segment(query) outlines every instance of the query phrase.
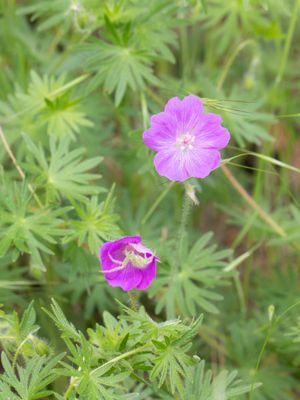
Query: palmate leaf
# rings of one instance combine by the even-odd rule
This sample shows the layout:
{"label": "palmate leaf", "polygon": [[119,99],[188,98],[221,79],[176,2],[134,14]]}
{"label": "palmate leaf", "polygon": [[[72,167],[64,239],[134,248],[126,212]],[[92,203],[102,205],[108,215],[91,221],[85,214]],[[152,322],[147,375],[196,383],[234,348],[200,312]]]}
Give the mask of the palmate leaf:
{"label": "palmate leaf", "polygon": [[19,316],[16,311],[9,313],[0,312],[0,337],[1,347],[5,350],[6,354],[12,357],[16,357],[17,354],[25,358],[37,356],[42,356],[49,355],[50,348],[46,341],[37,336],[39,326],[35,324],[36,316],[32,301],[24,312],[22,317]]}
{"label": "palmate leaf", "polygon": [[96,73],[89,84],[88,90],[92,90],[101,85],[109,93],[115,93],[115,102],[118,106],[125,94],[127,87],[130,87],[133,91],[140,90],[144,87],[145,83],[151,83],[155,85],[159,84],[158,79],[153,75],[151,64],[151,59],[146,51],[137,49],[130,45],[124,46],[106,43],[98,39],[91,39],[91,43],[80,46],[79,49],[83,64],[91,71]]}
{"label": "palmate leaf", "polygon": [[42,2],[38,1],[30,2],[32,4],[23,6],[18,8],[18,14],[23,15],[30,15],[30,20],[35,21],[44,17],[43,21],[39,23],[38,30],[41,31],[52,28],[57,25],[64,28],[66,30],[68,29],[71,23],[71,18],[72,14],[71,10],[72,0],[46,0]]}
{"label": "palmate leaf", "polygon": [[25,253],[31,254],[33,261],[39,269],[44,270],[45,267],[40,253],[53,254],[50,246],[56,244],[58,238],[68,232],[62,227],[63,221],[60,217],[66,213],[69,208],[60,208],[56,210],[47,207],[43,208],[36,208],[31,206],[32,195],[28,191],[26,184],[16,184],[3,186],[0,195],[0,256],[5,255],[10,248],[14,251],[14,258],[17,258],[20,254]]}
{"label": "palmate leaf", "polygon": [[80,342],[80,335],[79,331],[75,328],[73,324],[68,321],[63,312],[57,303],[54,299],[52,299],[51,310],[52,311],[49,311],[45,309],[44,310],[50,317],[61,332],[62,333],[62,337],[65,338],[71,339],[77,342]]}
{"label": "palmate leaf", "polygon": [[218,310],[214,304],[215,301],[222,300],[222,296],[214,291],[215,287],[225,284],[230,275],[223,270],[226,265],[225,259],[231,254],[231,250],[225,250],[217,251],[215,245],[208,245],[213,233],[205,233],[194,245],[189,252],[186,240],[179,256],[177,251],[174,251],[175,243],[170,243],[170,247],[166,247],[166,259],[161,257],[162,261],[166,261],[168,264],[159,268],[159,275],[152,285],[149,291],[151,296],[157,296],[156,312],[160,312],[164,308],[169,319],[177,315],[179,310],[185,315],[196,315],[198,308],[213,313],[218,313]]}
{"label": "palmate leaf", "polygon": [[169,47],[177,47],[177,36],[174,30],[174,28],[178,27],[178,19],[175,24],[174,14],[175,16],[178,12],[178,5],[174,2],[165,1],[155,1],[150,4],[147,1],[139,2],[140,17],[135,19],[135,23],[132,29],[132,41],[140,49],[146,49],[149,53],[152,53],[154,60],[158,57],[166,60],[170,62],[175,62],[175,59]]}
{"label": "palmate leaf", "polygon": [[237,379],[237,371],[229,372],[225,370],[221,371],[218,375],[214,376],[210,370],[205,371],[205,361],[201,360],[196,366],[191,368],[193,376],[192,381],[187,381],[182,398],[184,400],[221,400],[238,399],[242,395],[258,388],[261,385],[258,383],[243,385],[241,384],[241,380]]}
{"label": "palmate leaf", "polygon": [[104,241],[116,238],[120,235],[120,228],[115,224],[118,219],[118,215],[113,213],[114,202],[112,197],[113,195],[113,189],[112,189],[104,202],[99,203],[98,198],[94,196],[84,204],[73,203],[79,219],[69,221],[69,225],[72,230],[70,234],[65,237],[64,242],[66,243],[77,239],[79,246],[88,245],[88,247],[93,254],[98,255],[99,247]]}
{"label": "palmate leaf", "polygon": [[12,125],[17,126],[23,131],[26,130],[33,136],[39,134],[40,130],[45,127],[49,135],[59,137],[68,136],[74,139],[80,128],[93,126],[92,122],[86,118],[80,107],[82,100],[75,97],[70,90],[86,78],[86,76],[79,77],[67,83],[65,75],[55,76],[46,75],[40,76],[34,71],[30,72],[30,82],[26,91],[17,86],[14,94],[8,97],[7,103],[0,103],[0,121],[8,122]]}
{"label": "palmate leaf", "polygon": [[[42,2],[36,0],[30,2],[31,4],[18,8],[18,14],[23,15],[29,15],[31,21],[37,21],[38,25],[37,30],[41,32],[53,28],[60,29],[66,32],[73,28],[78,31],[82,32],[91,31],[94,27],[95,19],[95,14],[101,10],[105,2],[97,2],[81,0],[45,0]],[[93,4],[94,2],[94,10],[90,9]]]}
{"label": "palmate leaf", "polygon": [[[109,370],[111,370],[111,365],[98,368],[87,375],[85,375],[78,386],[77,391],[81,399],[86,400],[119,400],[122,398],[121,393],[127,389],[124,388],[124,380],[129,376],[130,372],[128,371],[117,373],[109,374]],[[122,386],[118,383],[123,383]]]}
{"label": "palmate leaf", "polygon": [[[187,334],[190,330],[190,326],[183,324],[179,318],[162,322],[157,322],[150,317],[142,306],[137,312],[126,306],[120,304],[124,314],[120,318],[120,320],[124,320],[133,323],[137,324],[141,329],[143,333],[139,338],[142,342],[147,342],[152,339],[158,340],[158,339],[162,340],[166,337],[175,337],[179,338]],[[199,319],[199,323],[201,322]]]}
{"label": "palmate leaf", "polygon": [[68,136],[75,139],[75,133],[79,133],[81,127],[90,127],[94,124],[86,118],[83,112],[78,109],[79,100],[71,100],[67,94],[58,98],[53,101],[45,98],[45,103],[46,105],[38,116],[39,124],[47,126],[47,131],[49,135],[57,136],[61,137],[64,136]]}
{"label": "palmate leaf", "polygon": [[44,310],[54,321],[61,332],[61,336],[65,342],[71,354],[69,357],[73,365],[63,363],[64,369],[58,370],[61,374],[72,377],[75,381],[76,393],[79,393],[80,399],[93,400],[116,400],[120,398],[120,394],[124,391],[124,385],[119,383],[123,382],[125,378],[130,375],[130,371],[115,371],[115,365],[110,364],[99,366],[98,355],[95,358],[95,348],[85,337],[82,333],[75,328],[73,324],[68,321],[58,304],[52,299],[51,311]]}
{"label": "palmate leaf", "polygon": [[11,399],[22,400],[26,399],[31,400],[44,398],[48,396],[53,395],[53,391],[48,389],[48,385],[56,379],[58,375],[54,368],[62,358],[63,354],[58,355],[52,358],[38,357],[34,357],[26,362],[25,367],[17,365],[16,372],[14,370],[8,358],[4,352],[2,352],[1,359],[2,365],[4,369],[4,373],[1,378],[0,385],[0,393],[2,399],[9,399],[9,397],[2,397],[6,394],[11,392],[15,394]]}
{"label": "palmate leaf", "polygon": [[[269,6],[263,5],[258,1],[254,1],[247,3],[242,2],[238,0],[230,0],[224,3],[222,0],[212,0],[208,6],[208,12],[203,15],[204,23],[201,25],[207,30],[212,29],[210,35],[214,40],[216,51],[220,54],[224,54],[232,44],[237,43],[239,36],[236,32],[245,32],[249,34],[261,36],[267,39],[278,39],[282,38],[282,34],[280,25],[277,21],[277,16],[273,15],[281,11],[279,8],[278,12],[274,3],[281,3],[274,1]],[[271,15],[266,14],[266,9],[270,10]]]}
{"label": "palmate leaf", "polygon": [[297,325],[292,327],[287,335],[291,337],[293,341],[293,342],[298,343],[300,342],[300,317],[298,317]]}
{"label": "palmate leaf", "polygon": [[[263,106],[264,100],[258,100],[251,102],[243,102],[243,95],[237,87],[234,87],[230,95],[228,102],[224,101],[223,109],[224,113],[224,126],[227,126],[237,142],[241,147],[245,147],[247,142],[258,144],[264,141],[271,141],[272,137],[268,131],[269,125],[276,122],[276,118],[272,114],[260,111],[260,108]],[[237,99],[241,99],[240,103],[233,101]],[[230,102],[231,98],[233,102]]]}
{"label": "palmate leaf", "polygon": [[192,380],[192,377],[190,367],[194,362],[192,358],[187,353],[191,346],[193,337],[198,333],[202,320],[202,316],[191,324],[190,329],[179,338],[173,340],[169,337],[165,337],[165,342],[155,340],[151,340],[157,349],[158,356],[153,360],[153,367],[150,374],[150,379],[154,380],[158,378],[158,386],[160,387],[165,384],[170,387],[170,390],[173,395],[176,392],[182,393],[183,389],[183,378],[187,381]]}
{"label": "palmate leaf", "polygon": [[[116,305],[114,300],[117,294],[117,291],[109,285],[100,271],[99,258],[93,255],[90,251],[78,246],[75,242],[72,242],[65,247],[64,257],[65,262],[58,262],[55,267],[56,273],[62,280],[57,290],[61,294],[68,297],[70,304],[80,304],[83,310],[83,315],[85,319],[89,319],[95,312],[101,313],[105,310],[110,309],[116,309]],[[118,297],[126,298],[125,293],[118,291]]]}
{"label": "palmate leaf", "polygon": [[48,159],[42,146],[36,146],[28,136],[23,136],[31,155],[28,162],[24,167],[36,177],[35,181],[36,185],[46,190],[46,197],[47,201],[52,201],[60,198],[61,194],[71,199],[86,200],[86,196],[96,194],[101,191],[100,187],[92,185],[91,181],[100,178],[100,175],[87,172],[95,167],[101,162],[101,157],[96,157],[83,161],[81,156],[84,152],[84,149],[69,150],[70,142],[68,138],[63,138],[58,144],[54,138],[50,138],[50,158]]}

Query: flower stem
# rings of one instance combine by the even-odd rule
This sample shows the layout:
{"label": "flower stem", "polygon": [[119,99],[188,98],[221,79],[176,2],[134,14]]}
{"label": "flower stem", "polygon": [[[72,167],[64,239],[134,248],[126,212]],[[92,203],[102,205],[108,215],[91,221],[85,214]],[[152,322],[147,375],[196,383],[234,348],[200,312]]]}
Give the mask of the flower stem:
{"label": "flower stem", "polygon": [[166,186],[166,187],[157,198],[145,216],[142,220],[142,224],[143,226],[156,209],[160,203],[168,193],[173,186],[175,182],[171,182],[170,184]]}
{"label": "flower stem", "polygon": [[[0,138],[8,155],[13,163],[16,169],[24,182],[26,178],[26,177],[24,172],[19,165],[14,154],[11,149],[11,148],[1,127],[0,125]],[[42,203],[41,202],[36,194],[34,189],[30,183],[28,183],[27,186],[29,190],[39,206],[42,207]]]}
{"label": "flower stem", "polygon": [[186,231],[186,227],[188,219],[189,214],[191,210],[192,202],[189,196],[187,191],[187,187],[185,185],[185,189],[183,203],[181,217],[180,225],[179,229],[176,243],[177,251],[177,257],[176,270],[178,271],[180,266],[180,262],[183,243],[185,237]]}
{"label": "flower stem", "polygon": [[129,301],[130,299],[130,305],[133,311],[138,311],[139,305],[138,301],[138,297],[134,291],[128,291]]}
{"label": "flower stem", "polygon": [[299,9],[299,0],[295,0],[291,15],[290,21],[287,34],[282,56],[275,81],[275,85],[278,85],[281,81],[285,71],[292,40],[295,29],[296,28]]}

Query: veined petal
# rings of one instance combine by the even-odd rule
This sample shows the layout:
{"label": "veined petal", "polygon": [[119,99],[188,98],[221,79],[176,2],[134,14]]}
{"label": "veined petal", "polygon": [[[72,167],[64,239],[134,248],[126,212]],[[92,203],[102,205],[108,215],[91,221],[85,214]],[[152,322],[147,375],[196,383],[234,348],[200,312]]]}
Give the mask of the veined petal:
{"label": "veined petal", "polygon": [[[215,168],[220,164],[220,154],[218,150],[226,147],[230,139],[230,135],[227,129],[222,126],[222,118],[216,114],[204,114],[202,101],[196,96],[190,95],[181,100],[177,97],[171,98],[167,103],[163,112],[154,115],[151,119],[151,128],[144,133],[144,141],[147,146],[158,152],[154,159],[154,164],[158,174],[164,176],[173,181],[183,181],[191,177],[204,178]],[[206,150],[212,151],[208,154]]]}
{"label": "veined petal", "polygon": [[185,158],[185,167],[189,176],[197,178],[204,178],[208,176],[212,170],[218,167],[221,161],[221,157],[219,151],[214,149],[194,149],[196,150],[190,151],[189,156]]}
{"label": "veined petal", "polygon": [[156,151],[159,151],[163,149],[167,148],[173,144],[175,143],[176,137],[175,132],[171,133],[162,128],[162,129],[155,127],[156,128],[151,128],[145,131],[143,135],[143,140],[146,146]]}
{"label": "veined petal", "polygon": [[145,270],[143,270],[142,277],[142,279],[140,283],[137,287],[137,289],[142,290],[144,290],[148,288],[151,284],[154,279],[155,279],[156,275],[156,261],[157,259],[156,256]]}
{"label": "veined petal", "polygon": [[[112,274],[104,274],[109,284],[113,287],[121,287],[124,291],[128,291],[138,287],[140,284],[142,280],[142,275],[143,271],[139,269],[135,268],[131,266],[128,266],[122,270]],[[113,275],[113,274],[117,274],[117,276],[112,277],[109,275]]]}
{"label": "veined petal", "polygon": [[[121,287],[125,292],[135,288],[142,290],[150,285],[156,274],[156,261],[159,260],[150,249],[144,246],[141,242],[141,236],[128,236],[117,240],[108,242],[103,244],[100,249],[100,258],[102,271],[108,283],[113,287]],[[140,266],[134,257],[142,257],[142,263]]]}
{"label": "veined petal", "polygon": [[165,112],[175,118],[177,125],[177,133],[186,133],[192,130],[197,123],[201,117],[203,113],[203,104],[201,100],[196,96],[190,95],[181,100],[177,97],[170,99],[167,103],[165,107]]}
{"label": "veined petal", "polygon": [[158,152],[154,158],[154,164],[157,171],[161,176],[164,176],[171,180],[176,181],[184,181],[190,177],[185,167],[184,159],[180,151],[176,150],[163,150]]}
{"label": "veined petal", "polygon": [[201,120],[197,123],[193,132],[196,138],[197,145],[203,148],[221,149],[227,146],[230,139],[230,135],[228,130],[221,126],[222,121],[221,117],[215,114],[207,114],[202,116]]}

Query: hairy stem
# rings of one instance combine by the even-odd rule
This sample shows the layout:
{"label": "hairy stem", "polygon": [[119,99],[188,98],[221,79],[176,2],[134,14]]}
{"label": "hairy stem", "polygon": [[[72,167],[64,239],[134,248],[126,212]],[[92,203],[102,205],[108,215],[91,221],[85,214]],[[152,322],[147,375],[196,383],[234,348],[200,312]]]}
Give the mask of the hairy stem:
{"label": "hairy stem", "polygon": [[139,306],[138,305],[138,297],[135,292],[131,291],[128,291],[128,294],[131,307],[133,311],[138,311]]}
{"label": "hairy stem", "polygon": [[191,210],[192,202],[187,192],[187,188],[185,187],[184,197],[183,202],[181,217],[180,226],[178,232],[176,244],[177,252],[177,258],[176,269],[178,272],[180,265],[181,253],[184,239],[186,232],[186,226],[188,221],[188,217]]}

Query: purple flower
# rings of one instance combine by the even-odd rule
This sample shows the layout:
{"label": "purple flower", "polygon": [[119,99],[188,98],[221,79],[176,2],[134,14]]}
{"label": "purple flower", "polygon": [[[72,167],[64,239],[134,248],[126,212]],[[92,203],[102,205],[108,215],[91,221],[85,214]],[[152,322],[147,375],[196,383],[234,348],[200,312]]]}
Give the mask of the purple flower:
{"label": "purple flower", "polygon": [[153,252],[142,244],[140,236],[127,236],[118,240],[107,242],[102,245],[100,249],[100,256],[102,271],[109,284],[114,287],[120,287],[125,291],[129,291],[136,288],[136,289],[143,290],[148,288],[156,276],[156,261],[160,259],[155,256]]}
{"label": "purple flower", "polygon": [[228,144],[230,137],[228,130],[221,126],[222,120],[219,115],[210,113],[205,114],[201,100],[197,96],[190,95],[181,100],[177,97],[171,98],[167,103],[163,112],[156,114],[151,117],[151,127],[143,135],[144,143],[150,148],[157,152],[154,161],[155,168],[160,175],[164,176],[173,181],[184,181],[190,177],[201,178],[205,178],[214,169],[219,166],[221,159],[219,150],[223,148]]}

